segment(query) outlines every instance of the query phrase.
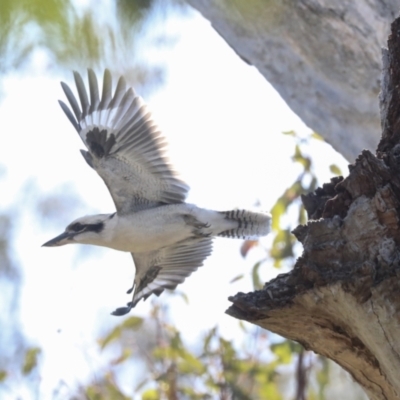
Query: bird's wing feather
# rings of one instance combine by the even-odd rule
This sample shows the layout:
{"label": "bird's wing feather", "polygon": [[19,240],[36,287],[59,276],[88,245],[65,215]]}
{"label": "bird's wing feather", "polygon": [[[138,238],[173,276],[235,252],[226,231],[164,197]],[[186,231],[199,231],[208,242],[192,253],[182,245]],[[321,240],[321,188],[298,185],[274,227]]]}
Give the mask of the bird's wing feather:
{"label": "bird's wing feather", "polygon": [[164,204],[179,203],[185,200],[189,187],[177,177],[167,160],[164,154],[166,143],[164,138],[153,122],[152,118],[141,98],[135,94],[132,88],[127,88],[125,80],[122,76],[118,82],[114,95],[112,95],[112,83],[110,71],[105,70],[101,100],[96,77],[93,71],[88,69],[89,97],[83,81],[78,72],[74,73],[80,104],[69,87],[65,83],[61,84],[72,109],[60,100],[60,104],[64,112],[75,128],[89,151],[82,151],[83,156],[88,163],[103,179],[111,194],[119,214],[123,214],[154,207]]}
{"label": "bird's wing feather", "polygon": [[164,289],[175,289],[177,285],[183,282],[192,272],[196,271],[198,267],[202,266],[205,258],[212,253],[212,240],[210,237],[196,238],[187,239],[171,246],[163,248],[159,250],[143,253],[132,254],[133,259],[135,264],[136,272],[134,283],[134,292],[132,301],[128,307],[121,308],[114,312],[115,315],[123,315],[138,303],[143,298],[144,300],[152,294],[160,295]]}

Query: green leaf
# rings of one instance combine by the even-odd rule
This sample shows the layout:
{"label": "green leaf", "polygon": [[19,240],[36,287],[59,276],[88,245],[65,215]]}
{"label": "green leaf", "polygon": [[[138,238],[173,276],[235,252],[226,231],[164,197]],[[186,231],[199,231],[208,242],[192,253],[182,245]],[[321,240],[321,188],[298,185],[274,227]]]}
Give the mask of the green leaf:
{"label": "green leaf", "polygon": [[322,369],[319,370],[316,375],[317,375],[317,380],[319,384],[319,392],[320,398],[323,398],[324,390],[327,385],[329,382],[329,375],[330,365],[331,361],[330,361],[324,357],[319,356],[319,360],[322,365]]}
{"label": "green leaf", "polygon": [[108,372],[99,380],[97,378],[95,383],[86,387],[85,390],[85,398],[92,400],[103,400],[107,399],[114,400],[129,400],[130,398],[125,395],[115,383],[115,378],[112,373]]}
{"label": "green leaf", "polygon": [[98,342],[102,350],[108,345],[112,342],[119,339],[124,331],[129,330],[135,330],[139,328],[143,323],[143,319],[135,316],[131,316],[125,320],[119,325],[112,329],[105,337],[98,340]]}
{"label": "green leaf", "polygon": [[231,362],[237,359],[237,357],[236,352],[231,342],[220,337],[219,341],[220,345],[220,349],[222,350],[222,358],[230,363],[233,363]]}
{"label": "green leaf", "polygon": [[170,340],[170,345],[172,349],[178,350],[182,349],[183,346],[181,338],[179,332],[176,332],[175,330],[174,335]]}
{"label": "green leaf", "polygon": [[269,382],[264,385],[264,386],[260,392],[260,398],[271,400],[281,400],[282,398],[281,394],[279,392],[277,384],[274,382]]}
{"label": "green leaf", "polygon": [[206,370],[206,366],[196,357],[187,351],[185,350],[180,352],[180,359],[177,366],[180,374],[193,374],[198,377],[203,374]]}
{"label": "green leaf", "polygon": [[172,294],[181,297],[186,304],[189,304],[189,299],[188,295],[185,292],[178,290],[171,291],[167,290]]}
{"label": "green leaf", "polygon": [[147,376],[145,379],[140,382],[139,383],[135,388],[135,393],[139,392],[144,386],[148,384],[150,380],[149,379]]}
{"label": "green leaf", "polygon": [[271,210],[272,220],[272,228],[275,232],[280,230],[280,222],[281,218],[285,213],[290,205],[300,197],[305,191],[300,180],[296,180],[283,194],[277,201],[274,205]]}
{"label": "green leaf", "polygon": [[334,164],[331,164],[329,168],[330,168],[331,173],[337,176],[342,176],[342,172],[338,166]]}
{"label": "green leaf", "polygon": [[112,342],[120,338],[123,330],[122,330],[121,326],[117,326],[109,332],[104,338],[98,339],[98,342],[102,350],[108,345]]}
{"label": "green leaf", "polygon": [[239,323],[238,323],[240,328],[241,328],[242,331],[247,333],[248,331],[247,327],[244,321],[240,320],[239,319]]}
{"label": "green leaf", "polygon": [[293,184],[285,193],[286,196],[288,200],[288,205],[290,205],[303,194],[304,194],[305,190],[301,181],[302,180],[298,180],[293,183]]}
{"label": "green leaf", "polygon": [[263,285],[261,282],[261,280],[259,274],[259,269],[261,265],[261,262],[258,262],[253,266],[252,271],[252,281],[254,290],[258,290],[262,289]]}
{"label": "green leaf", "polygon": [[295,153],[292,157],[293,160],[296,161],[300,160],[300,159],[304,158],[299,145],[297,143],[295,146]]}
{"label": "green leaf", "polygon": [[231,284],[242,279],[243,279],[244,275],[245,274],[240,274],[236,276],[232,279],[231,279],[229,283],[231,283]]}
{"label": "green leaf", "polygon": [[300,163],[304,168],[304,171],[309,171],[311,166],[311,160],[309,157],[303,156],[299,145],[297,144],[295,147],[295,153],[292,157],[293,161]]}
{"label": "green leaf", "polygon": [[276,231],[280,229],[280,219],[286,211],[286,205],[282,198],[280,198],[275,204],[272,209],[271,211],[272,219],[272,230]]}
{"label": "green leaf", "polygon": [[206,353],[208,353],[211,341],[217,334],[217,327],[215,327],[211,329],[205,337],[204,340],[203,347],[203,351]]}
{"label": "green leaf", "polygon": [[7,371],[3,370],[0,370],[0,383],[4,381],[6,379],[8,374],[7,375]]}
{"label": "green leaf", "polygon": [[282,342],[277,344],[273,344],[270,346],[271,350],[277,357],[280,363],[287,364],[289,364],[292,360],[293,350],[288,340],[286,340]]}
{"label": "green leaf", "polygon": [[135,330],[140,327],[143,323],[143,318],[138,317],[134,316],[132,316],[128,318],[121,324],[121,327],[124,329],[131,329]]}
{"label": "green leaf", "polygon": [[293,246],[295,242],[295,238],[287,228],[278,232],[273,240],[273,244],[270,250],[270,256],[278,263],[274,263],[275,266],[279,266],[279,261],[284,260],[282,259],[293,257],[294,255],[293,250]]}
{"label": "green leaf", "polygon": [[38,356],[41,352],[41,349],[37,347],[33,347],[28,349],[25,354],[24,365],[23,363],[22,371],[23,375],[28,375],[37,365],[37,360]]}
{"label": "green leaf", "polygon": [[317,133],[315,132],[314,131],[311,135],[311,138],[322,141],[325,141],[323,137]]}
{"label": "green leaf", "polygon": [[155,389],[149,389],[142,393],[142,400],[160,400],[161,398],[159,392]]}
{"label": "green leaf", "polygon": [[130,400],[130,397],[125,396],[124,394],[116,384],[110,379],[106,382],[105,389],[106,387],[106,393],[103,399],[122,400]]}
{"label": "green leaf", "polygon": [[132,356],[132,350],[129,348],[124,348],[122,351],[122,352],[119,357],[111,361],[111,365],[117,365],[122,363],[128,359]]}
{"label": "green leaf", "polygon": [[297,133],[293,130],[289,130],[291,131],[283,131],[281,132],[284,136],[285,135],[296,137],[297,135]]}

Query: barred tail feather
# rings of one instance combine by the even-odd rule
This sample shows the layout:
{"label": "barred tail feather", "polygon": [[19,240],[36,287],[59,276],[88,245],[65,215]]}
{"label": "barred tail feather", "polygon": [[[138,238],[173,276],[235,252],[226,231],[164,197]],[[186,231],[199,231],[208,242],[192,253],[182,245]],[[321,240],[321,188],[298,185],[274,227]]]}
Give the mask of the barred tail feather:
{"label": "barred tail feather", "polygon": [[226,220],[237,222],[237,227],[232,229],[225,230],[219,233],[218,236],[231,238],[252,239],[267,235],[270,231],[271,221],[271,214],[260,212],[255,212],[244,210],[232,210],[228,211],[220,212]]}

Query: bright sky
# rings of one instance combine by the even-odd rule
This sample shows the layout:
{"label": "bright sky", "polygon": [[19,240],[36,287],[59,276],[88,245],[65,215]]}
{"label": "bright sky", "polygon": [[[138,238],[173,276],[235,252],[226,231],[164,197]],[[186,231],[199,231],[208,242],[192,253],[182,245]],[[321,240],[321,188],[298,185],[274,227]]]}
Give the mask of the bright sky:
{"label": "bright sky", "polygon": [[[142,49],[142,58],[161,58],[167,71],[166,84],[150,98],[145,99],[169,141],[171,161],[191,187],[188,201],[204,207],[221,210],[235,208],[251,208],[260,200],[262,210],[269,210],[279,196],[294,180],[299,172],[290,159],[294,149],[293,139],[280,133],[292,129],[305,135],[310,132],[259,73],[240,59],[201,16],[193,11],[183,19],[174,16],[166,22],[157,24],[154,34],[171,33],[179,38],[171,49],[155,53],[155,49]],[[23,267],[23,283],[20,314],[25,334],[31,342],[44,348],[43,392],[41,398],[47,398],[60,377],[71,387],[96,369],[100,360],[94,338],[120,321],[109,314],[117,307],[122,306],[130,299],[124,292],[131,286],[134,270],[130,255],[97,247],[80,258],[79,245],[50,249],[39,246],[63,231],[69,220],[60,220],[57,226],[39,226],[28,207],[17,233],[15,251]],[[45,195],[56,188],[68,191],[68,185],[84,199],[84,209],[77,210],[73,218],[92,213],[115,211],[108,192],[102,181],[85,163],[79,152],[83,145],[73,128],[58,106],[57,99],[65,99],[58,81],[65,80],[73,87],[72,72],[69,77],[47,77],[42,58],[37,56],[30,76],[10,76],[5,80],[3,101],[0,106],[0,114],[4,132],[0,155],[1,164],[7,167],[6,180],[2,187],[0,206],[11,204],[27,181],[33,179]],[[245,261],[239,254],[240,241],[217,239],[213,254],[179,289],[189,294],[189,306],[179,297],[164,296],[160,298],[168,302],[173,319],[186,340],[192,343],[205,331],[218,323],[226,339],[241,337],[236,321],[223,313],[229,305],[228,296],[252,290],[249,275],[253,264],[265,255],[261,250],[254,250]],[[346,173],[346,162],[325,143],[316,143],[310,148],[321,182],[330,180],[329,165],[335,163]],[[130,315],[147,316],[150,300],[138,304]],[[263,276],[268,279],[280,272],[264,264]],[[243,272],[248,278],[230,284],[230,279]],[[29,197],[22,204],[29,204]],[[269,244],[268,237],[262,243]]]}

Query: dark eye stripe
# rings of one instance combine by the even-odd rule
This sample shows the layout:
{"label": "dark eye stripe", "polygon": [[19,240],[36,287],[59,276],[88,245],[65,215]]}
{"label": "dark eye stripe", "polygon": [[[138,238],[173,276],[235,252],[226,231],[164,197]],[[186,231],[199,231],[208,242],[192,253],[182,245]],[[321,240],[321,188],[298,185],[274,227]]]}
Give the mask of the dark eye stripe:
{"label": "dark eye stripe", "polygon": [[67,228],[70,231],[77,232],[88,231],[92,231],[98,233],[102,231],[104,227],[104,223],[100,222],[95,224],[82,224],[78,222],[71,225]]}
{"label": "dark eye stripe", "polygon": [[77,232],[81,231],[84,227],[81,223],[77,222],[77,223],[72,224],[74,225],[69,226],[69,230],[71,230]]}
{"label": "dark eye stripe", "polygon": [[86,231],[92,231],[98,233],[102,231],[104,227],[104,223],[102,222],[100,222],[96,224],[90,224],[86,225]]}

